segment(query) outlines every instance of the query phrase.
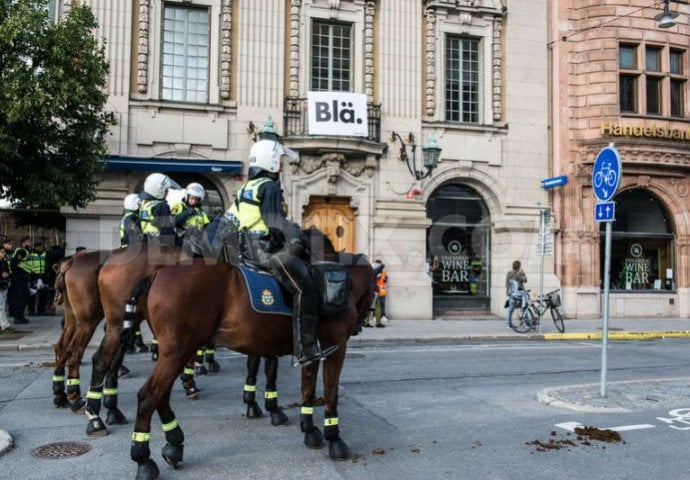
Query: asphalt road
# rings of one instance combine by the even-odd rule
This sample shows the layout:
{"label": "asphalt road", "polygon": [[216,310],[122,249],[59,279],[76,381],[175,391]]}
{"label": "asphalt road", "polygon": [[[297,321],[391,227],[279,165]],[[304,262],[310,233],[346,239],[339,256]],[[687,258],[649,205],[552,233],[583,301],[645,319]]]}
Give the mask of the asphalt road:
{"label": "asphalt road", "polygon": [[[674,397],[671,403],[648,401],[626,413],[593,413],[545,405],[537,397],[545,389],[600,381],[600,344],[596,342],[536,342],[489,342],[454,345],[435,344],[414,346],[393,345],[350,348],[342,378],[339,414],[341,433],[354,455],[349,461],[330,461],[326,451],[305,448],[299,428],[299,372],[282,359],[279,380],[279,399],[291,421],[288,426],[272,427],[268,418],[247,420],[242,403],[245,357],[225,350],[218,351],[222,372],[197,379],[204,398],[188,401],[178,383],[173,391],[172,406],[186,435],[184,463],[175,471],[159,457],[165,440],[157,417],[153,418],[151,451],[164,479],[245,479],[268,478],[291,479],[516,479],[688,479],[687,448],[690,430],[690,380],[687,396]],[[135,478],[136,465],[128,458],[132,425],[112,426],[110,436],[95,439],[85,436],[86,418],[52,407],[51,381],[52,369],[40,364],[51,359],[49,353],[3,352],[0,358],[0,427],[13,435],[16,448],[0,458],[0,478],[44,479]],[[690,342],[686,338],[640,342],[610,342],[608,380],[612,386],[618,382],[688,376]],[[126,362],[133,376],[120,382],[120,408],[131,420],[134,416],[137,391],[151,367],[147,354],[129,356]],[[61,459],[35,458],[33,450],[54,442],[74,442],[91,447],[84,455]],[[569,433],[577,424],[602,429],[617,427],[622,438],[620,442],[602,441]],[[90,368],[85,364],[82,375],[85,392]],[[315,417],[321,425],[322,409],[318,409]],[[648,395],[642,388],[635,394]]]}

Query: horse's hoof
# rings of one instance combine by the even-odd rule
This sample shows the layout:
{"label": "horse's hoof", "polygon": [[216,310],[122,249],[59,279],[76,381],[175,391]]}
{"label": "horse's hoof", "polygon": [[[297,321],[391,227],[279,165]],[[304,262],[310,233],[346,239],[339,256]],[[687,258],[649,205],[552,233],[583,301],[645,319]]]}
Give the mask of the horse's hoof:
{"label": "horse's hoof", "polygon": [[69,404],[66,394],[64,392],[59,394],[55,394],[53,399],[53,403],[56,408],[66,408]]}
{"label": "horse's hoof", "polygon": [[190,387],[192,388],[186,388],[185,391],[186,395],[189,400],[196,400],[200,398],[199,394],[201,390],[199,388],[195,387]]}
{"label": "horse's hoof", "polygon": [[86,432],[88,436],[101,437],[108,435],[108,431],[106,427],[103,423],[100,417],[96,417],[89,420]]}
{"label": "horse's hoof", "polygon": [[156,480],[160,477],[160,472],[156,464],[152,459],[148,459],[138,465],[136,480]]}
{"label": "horse's hoof", "polygon": [[183,453],[184,445],[174,445],[167,443],[162,450],[162,455],[165,461],[176,470],[179,464],[183,459]]}
{"label": "horse's hoof", "polygon": [[329,458],[336,460],[344,460],[350,458],[350,452],[349,448],[345,442],[340,439],[333,441],[329,442]]}
{"label": "horse's hoof", "polygon": [[282,409],[280,408],[270,411],[271,421],[272,426],[277,426],[284,425],[288,423],[288,418],[285,414]]}
{"label": "horse's hoof", "polygon": [[119,368],[118,373],[118,379],[124,379],[129,377],[130,371],[126,366],[123,365]]}
{"label": "horse's hoof", "polygon": [[78,414],[83,414],[86,403],[81,397],[78,398],[74,400],[70,401],[69,402],[69,406],[73,413]]}
{"label": "horse's hoof", "polygon": [[260,418],[263,417],[263,411],[255,401],[247,404],[247,409],[246,414],[247,418],[252,419]]}
{"label": "horse's hoof", "polygon": [[106,425],[112,425],[116,424],[121,425],[128,423],[127,419],[121,411],[117,408],[113,408],[108,410],[106,421]]}
{"label": "horse's hoof", "polygon": [[217,361],[213,360],[208,362],[208,372],[212,373],[216,373],[220,371],[220,365]]}
{"label": "horse's hoof", "polygon": [[304,443],[307,447],[315,449],[321,448],[323,445],[323,436],[320,430],[315,426],[313,429],[305,433],[304,439]]}
{"label": "horse's hoof", "polygon": [[138,346],[138,352],[141,353],[145,353],[149,352],[149,347],[145,344],[142,343],[142,344]]}

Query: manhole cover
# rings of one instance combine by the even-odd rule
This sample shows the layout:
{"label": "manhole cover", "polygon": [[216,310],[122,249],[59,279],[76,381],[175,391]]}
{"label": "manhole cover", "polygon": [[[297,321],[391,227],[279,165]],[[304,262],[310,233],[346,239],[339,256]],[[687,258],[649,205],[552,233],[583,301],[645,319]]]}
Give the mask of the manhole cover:
{"label": "manhole cover", "polygon": [[91,448],[90,444],[78,442],[57,442],[38,447],[32,451],[32,455],[39,458],[54,459],[60,459],[74,457],[87,453]]}

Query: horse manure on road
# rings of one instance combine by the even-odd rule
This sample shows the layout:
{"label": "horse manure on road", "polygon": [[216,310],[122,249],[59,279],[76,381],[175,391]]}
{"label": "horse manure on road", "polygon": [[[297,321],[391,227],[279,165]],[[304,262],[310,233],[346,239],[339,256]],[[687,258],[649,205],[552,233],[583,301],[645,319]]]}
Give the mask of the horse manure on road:
{"label": "horse manure on road", "polygon": [[[572,440],[570,431],[566,433],[566,438],[552,438],[547,441],[536,439],[527,443],[527,445],[535,446],[537,451],[543,452],[553,450],[568,449],[579,446],[591,446],[596,445],[592,441],[607,443],[625,443],[619,433],[615,431],[607,429],[601,429],[590,426],[576,427],[574,431],[576,438]],[[557,437],[557,432],[551,431],[551,437]],[[601,446],[602,450],[607,447]]]}

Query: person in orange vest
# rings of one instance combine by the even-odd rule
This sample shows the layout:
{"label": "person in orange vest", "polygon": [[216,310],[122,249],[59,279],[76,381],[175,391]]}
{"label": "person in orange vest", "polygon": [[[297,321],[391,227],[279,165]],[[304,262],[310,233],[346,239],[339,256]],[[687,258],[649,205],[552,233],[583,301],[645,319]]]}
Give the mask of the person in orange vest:
{"label": "person in orange vest", "polygon": [[387,271],[384,265],[380,259],[376,259],[374,263],[374,271],[376,278],[376,288],[379,314],[375,315],[376,319],[376,327],[383,328],[388,320],[386,316],[387,277]]}

